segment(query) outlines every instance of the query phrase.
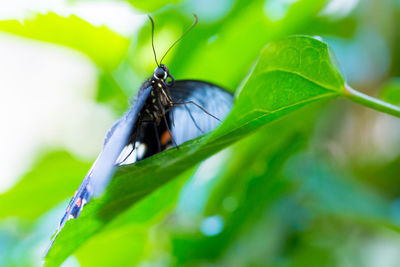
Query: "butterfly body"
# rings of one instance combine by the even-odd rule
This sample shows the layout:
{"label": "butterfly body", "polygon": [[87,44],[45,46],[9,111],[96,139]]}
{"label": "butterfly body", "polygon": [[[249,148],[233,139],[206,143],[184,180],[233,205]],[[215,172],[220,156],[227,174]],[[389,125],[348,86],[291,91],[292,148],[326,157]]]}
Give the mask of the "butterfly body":
{"label": "butterfly body", "polygon": [[153,120],[158,125],[160,124],[162,117],[164,117],[166,112],[169,108],[173,107],[174,104],[171,98],[166,81],[166,77],[171,76],[166,72],[162,72],[157,69],[163,68],[167,68],[163,65],[159,66],[161,67],[157,67],[154,73],[158,73],[160,75],[164,75],[160,77],[155,74],[144,83],[141,87],[139,91],[139,97],[140,95],[140,91],[145,89],[151,87],[150,95],[147,100],[143,108],[144,112],[142,110],[140,114],[141,115],[140,122],[145,120],[149,121]]}

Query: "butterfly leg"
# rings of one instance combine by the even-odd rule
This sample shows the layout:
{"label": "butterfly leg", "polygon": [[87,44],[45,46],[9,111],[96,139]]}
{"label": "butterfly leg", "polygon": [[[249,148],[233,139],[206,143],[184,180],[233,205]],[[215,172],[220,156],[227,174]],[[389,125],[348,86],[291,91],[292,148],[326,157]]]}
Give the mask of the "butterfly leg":
{"label": "butterfly leg", "polygon": [[167,130],[171,137],[172,141],[177,148],[178,150],[179,148],[176,142],[174,136],[173,138],[172,130],[171,132],[169,125],[168,127],[168,123],[166,119],[166,116],[163,116],[163,119],[166,126]]}
{"label": "butterfly leg", "polygon": [[198,104],[192,101],[186,101],[188,102],[177,103],[173,103],[173,106],[177,106],[191,104],[195,105],[197,107],[203,111],[203,112],[217,120],[220,121],[220,119],[210,113],[201,106]]}
{"label": "butterfly leg", "polygon": [[185,105],[184,106],[188,113],[191,119],[198,130],[203,134],[204,134],[204,132],[199,126],[195,120],[189,108]]}
{"label": "butterfly leg", "polygon": [[161,150],[161,146],[160,139],[156,123],[154,121],[152,124],[154,128],[156,138],[157,142],[157,147],[159,153]]}
{"label": "butterfly leg", "polygon": [[177,148],[178,150],[179,148],[176,142],[174,137],[173,136],[172,132],[169,126],[165,115],[166,113],[166,111],[163,105],[161,104],[160,99],[157,99],[159,107],[161,108],[163,116],[162,114],[162,117],[168,132],[170,134],[172,141]]}
{"label": "butterfly leg", "polygon": [[174,118],[174,112],[172,108],[170,112],[171,112],[171,121],[173,126],[175,127]]}

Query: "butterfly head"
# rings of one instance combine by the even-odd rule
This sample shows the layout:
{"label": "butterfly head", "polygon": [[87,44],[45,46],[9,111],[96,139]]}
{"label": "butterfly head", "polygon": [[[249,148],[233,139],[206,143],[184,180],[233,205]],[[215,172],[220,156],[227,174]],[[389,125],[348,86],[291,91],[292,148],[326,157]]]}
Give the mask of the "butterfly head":
{"label": "butterfly head", "polygon": [[[161,66],[156,67],[154,71],[153,76],[156,80],[160,80],[164,82],[169,86],[172,86],[174,83],[174,79],[170,74],[168,68],[163,64],[159,65]],[[169,78],[169,81],[166,80]]]}
{"label": "butterfly head", "polygon": [[156,67],[153,74],[154,78],[158,80],[166,80],[168,76],[170,76],[168,68],[165,65],[161,64],[161,65]]}

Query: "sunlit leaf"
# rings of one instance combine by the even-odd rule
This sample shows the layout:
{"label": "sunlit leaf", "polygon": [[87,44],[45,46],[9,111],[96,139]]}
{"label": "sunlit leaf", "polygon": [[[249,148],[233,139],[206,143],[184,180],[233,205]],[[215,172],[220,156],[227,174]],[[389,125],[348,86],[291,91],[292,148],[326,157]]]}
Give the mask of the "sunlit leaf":
{"label": "sunlit leaf", "polygon": [[117,228],[112,231],[106,232],[99,237],[95,237],[88,242],[84,250],[77,253],[82,266],[135,266],[138,262],[145,252],[148,241],[147,227],[135,225],[125,225],[125,226]]}

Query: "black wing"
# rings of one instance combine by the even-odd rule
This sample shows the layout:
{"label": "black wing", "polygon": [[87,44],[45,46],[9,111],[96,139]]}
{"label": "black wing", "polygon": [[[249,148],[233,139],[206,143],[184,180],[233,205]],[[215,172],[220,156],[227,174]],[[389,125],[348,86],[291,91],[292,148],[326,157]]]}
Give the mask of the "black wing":
{"label": "black wing", "polygon": [[182,80],[180,81],[176,81],[174,85],[168,88],[171,97],[174,103],[187,103],[183,105],[175,106],[170,114],[170,119],[173,124],[171,127],[172,133],[175,140],[178,145],[184,142],[195,138],[214,129],[225,118],[232,108],[233,100],[233,95],[229,92],[218,86],[207,82],[192,80]]}
{"label": "black wing", "polygon": [[48,249],[47,248],[46,255],[60,230],[69,219],[78,217],[84,205],[89,201],[92,196],[97,196],[101,195],[113,176],[117,165],[116,163],[123,149],[129,142],[130,135],[136,124],[140,111],[143,107],[149,94],[151,91],[151,86],[141,91],[137,100],[126,114],[111,127],[106,136],[102,150],[73,197],[70,202],[63,217],[60,222],[57,232],[53,238]]}
{"label": "black wing", "polygon": [[232,94],[218,86],[206,82],[191,80],[182,80],[177,82],[172,86],[168,87],[168,91],[173,102],[177,104],[173,108],[169,109],[165,117],[158,125],[154,122],[141,122],[138,126],[135,138],[136,144],[131,144],[127,147],[125,155],[129,155],[121,164],[129,164],[141,160],[158,153],[175,145],[169,133],[170,128],[175,142],[179,145],[187,141],[195,138],[214,129],[229,112],[232,106],[233,98]]}

